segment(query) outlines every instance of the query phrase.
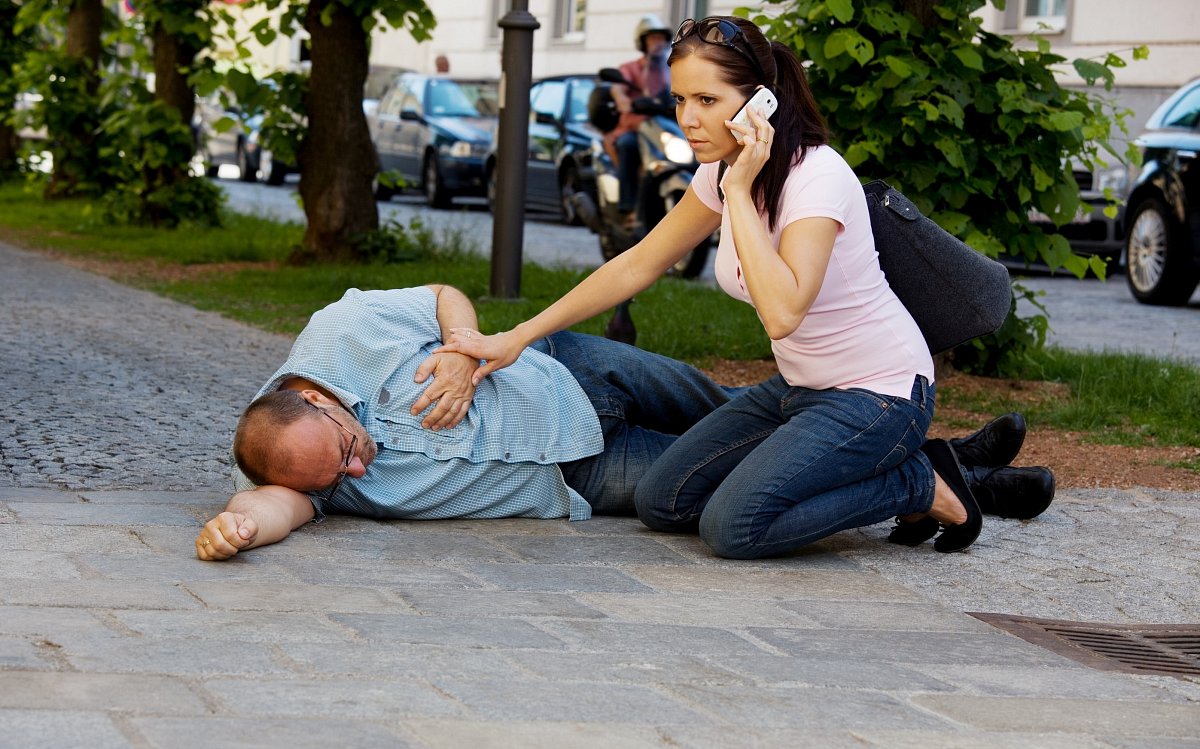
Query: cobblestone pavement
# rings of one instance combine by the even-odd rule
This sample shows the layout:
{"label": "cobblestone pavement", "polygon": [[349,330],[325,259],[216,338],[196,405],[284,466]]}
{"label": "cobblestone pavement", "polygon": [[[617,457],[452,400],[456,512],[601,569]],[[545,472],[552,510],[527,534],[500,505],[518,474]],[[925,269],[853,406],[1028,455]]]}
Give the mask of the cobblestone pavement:
{"label": "cobblestone pavement", "polygon": [[1200,749],[1200,679],[1126,675],[1088,668],[993,628],[962,612],[979,611],[1122,623],[1200,622],[1200,507],[1197,493],[1097,490],[1067,491],[1035,522],[990,521],[971,552],[951,556],[887,545],[885,525],[838,535],[793,558],[751,563],[717,560],[694,538],[649,533],[634,520],[383,522],[338,517],[226,563],[199,563],[191,546],[197,530],[226,500],[227,446],[237,413],[285,354],[289,341],[0,245],[0,356],[7,386],[0,452],[0,747],[427,747],[1026,747],[1108,749]]}

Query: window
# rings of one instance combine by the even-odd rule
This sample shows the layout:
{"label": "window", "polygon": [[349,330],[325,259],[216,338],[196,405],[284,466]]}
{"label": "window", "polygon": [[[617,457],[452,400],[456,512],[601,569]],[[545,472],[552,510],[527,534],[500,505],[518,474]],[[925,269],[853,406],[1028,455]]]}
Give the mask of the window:
{"label": "window", "polygon": [[566,118],[569,122],[584,123],[589,120],[588,109],[590,96],[596,84],[590,79],[578,79],[571,85],[568,110]]}
{"label": "window", "polygon": [[1052,31],[1061,31],[1066,27],[1067,5],[1067,0],[1022,0],[1022,15],[1019,26],[1019,30],[1034,32],[1047,30],[1047,26]]}
{"label": "window", "polygon": [[491,41],[500,42],[502,34],[498,25],[499,21],[512,9],[512,0],[491,0],[490,6],[490,15],[489,24],[487,28],[487,38]]}
{"label": "window", "polygon": [[1200,86],[1197,86],[1181,99],[1164,118],[1164,127],[1193,128],[1200,126]]}
{"label": "window", "polygon": [[555,38],[565,41],[577,42],[582,41],[585,27],[587,0],[555,0]]}
{"label": "window", "polygon": [[694,18],[698,20],[708,15],[708,0],[668,0],[665,10],[665,19],[670,27],[677,28],[686,18]]}
{"label": "window", "polygon": [[535,120],[538,115],[545,115],[557,121],[561,118],[566,95],[566,83],[562,81],[545,81],[540,86],[531,100],[531,115]]}

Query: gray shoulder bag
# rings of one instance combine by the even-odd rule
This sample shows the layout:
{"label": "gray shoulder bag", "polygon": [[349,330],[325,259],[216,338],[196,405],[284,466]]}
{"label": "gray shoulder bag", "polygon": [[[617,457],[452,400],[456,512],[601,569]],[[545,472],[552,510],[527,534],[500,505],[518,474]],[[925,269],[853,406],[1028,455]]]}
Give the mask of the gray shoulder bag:
{"label": "gray shoulder bag", "polygon": [[923,215],[910,200],[884,182],[876,180],[864,186],[880,265],[892,289],[914,318],[924,337],[931,353],[940,353],[979,336],[994,332],[1003,324],[1012,306],[1011,285],[1007,269],[999,263],[979,253]]}

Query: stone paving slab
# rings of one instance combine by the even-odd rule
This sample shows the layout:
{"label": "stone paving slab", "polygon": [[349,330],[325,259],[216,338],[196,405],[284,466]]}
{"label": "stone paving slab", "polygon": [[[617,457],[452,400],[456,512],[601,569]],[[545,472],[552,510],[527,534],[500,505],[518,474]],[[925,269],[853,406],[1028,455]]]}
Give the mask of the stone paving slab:
{"label": "stone paving slab", "polygon": [[[792,557],[748,563],[717,559],[694,537],[652,534],[628,517],[583,522],[515,520],[412,523],[336,518],[302,528],[283,543],[218,564],[197,561],[192,543],[203,520],[223,506],[228,488],[228,440],[243,403],[282,359],[290,342],[0,245],[0,357],[8,374],[7,420],[0,437],[0,749],[34,747],[447,747],[783,747],[1200,749],[1200,680],[1096,671],[999,631],[963,612],[982,611],[1124,623],[1200,622],[1200,505],[1197,492],[1068,490],[1043,517],[1031,522],[988,520],[981,541],[966,554],[947,555],[886,545],[886,525],[836,535]],[[30,349],[26,331],[35,327],[46,343]]]}

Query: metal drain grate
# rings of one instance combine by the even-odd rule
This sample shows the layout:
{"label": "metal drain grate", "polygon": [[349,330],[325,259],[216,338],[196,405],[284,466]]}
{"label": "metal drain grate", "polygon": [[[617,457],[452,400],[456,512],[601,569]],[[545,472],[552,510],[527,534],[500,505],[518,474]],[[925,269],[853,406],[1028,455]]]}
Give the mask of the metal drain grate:
{"label": "metal drain grate", "polygon": [[1093,668],[1133,673],[1179,676],[1200,676],[1200,625],[1124,625],[1041,619],[1000,614],[967,612],[972,616],[1023,639]]}

